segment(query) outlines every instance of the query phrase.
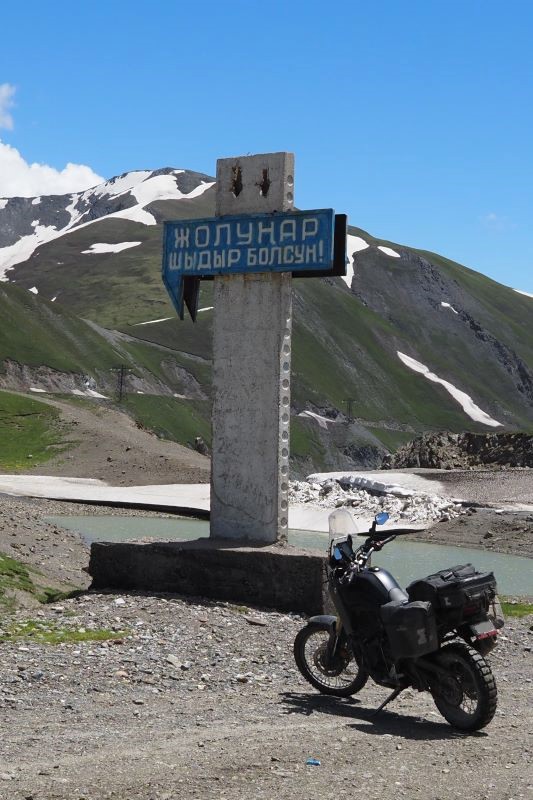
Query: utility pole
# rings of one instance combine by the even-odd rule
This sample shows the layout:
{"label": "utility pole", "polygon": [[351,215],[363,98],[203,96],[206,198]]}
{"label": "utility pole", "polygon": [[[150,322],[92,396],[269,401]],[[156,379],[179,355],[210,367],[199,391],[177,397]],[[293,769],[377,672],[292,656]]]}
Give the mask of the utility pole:
{"label": "utility pole", "polygon": [[352,414],[353,404],[355,402],[355,398],[347,398],[342,402],[345,402],[347,406],[347,414],[348,422],[353,422],[354,419]]}
{"label": "utility pole", "polygon": [[131,371],[125,364],[121,364],[120,367],[112,368],[112,372],[113,371],[117,372],[117,399],[118,403],[121,403],[123,399],[125,386],[125,378],[127,373]]}

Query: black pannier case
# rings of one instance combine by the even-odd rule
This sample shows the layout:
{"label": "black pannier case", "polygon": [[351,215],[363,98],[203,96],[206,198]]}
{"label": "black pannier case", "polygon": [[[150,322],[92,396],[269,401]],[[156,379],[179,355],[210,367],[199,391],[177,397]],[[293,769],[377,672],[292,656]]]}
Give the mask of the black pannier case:
{"label": "black pannier case", "polygon": [[394,601],[381,606],[381,617],[389,642],[392,654],[394,659],[407,658],[416,658],[434,651],[438,648],[438,640],[434,609],[431,603],[422,601],[406,602]]}
{"label": "black pannier case", "polygon": [[462,621],[464,609],[475,606],[485,609],[497,592],[496,581],[492,572],[479,573],[471,564],[465,564],[448,568],[411,583],[407,588],[407,593],[410,599],[428,601],[432,603],[439,618],[443,617],[452,624],[458,624]]}

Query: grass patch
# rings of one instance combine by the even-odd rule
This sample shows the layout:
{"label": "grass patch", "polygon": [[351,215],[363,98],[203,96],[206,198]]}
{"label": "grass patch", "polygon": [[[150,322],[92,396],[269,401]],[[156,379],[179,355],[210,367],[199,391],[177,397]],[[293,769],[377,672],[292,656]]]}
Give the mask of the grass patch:
{"label": "grass patch", "polygon": [[386,429],[375,427],[367,426],[368,430],[377,437],[386,448],[391,452],[395,452],[400,447],[416,438],[418,435],[417,433],[391,429]]}
{"label": "grass patch", "polygon": [[66,449],[59,421],[60,415],[56,409],[34,400],[6,392],[0,392],[0,470],[15,471],[33,464],[43,463],[56,454]]}
{"label": "grass patch", "polygon": [[2,553],[0,553],[0,604],[11,609],[13,605],[13,599],[8,595],[15,592],[24,592],[36,594],[36,588],[30,576],[29,570],[26,566]]}
{"label": "grass patch", "polygon": [[121,639],[126,635],[128,631],[112,631],[108,629],[90,629],[62,626],[53,622],[28,620],[30,621],[13,623],[3,629],[0,635],[0,642],[27,641],[49,644],[73,643],[91,641],[103,641]]}
{"label": "grass patch", "polygon": [[320,466],[323,464],[325,453],[324,448],[320,442],[316,431],[317,425],[312,421],[308,422],[296,417],[292,417],[290,425],[290,450],[291,458],[302,459],[312,459],[314,463]]}
{"label": "grass patch", "polygon": [[44,365],[63,372],[86,373],[91,374],[96,364],[101,369],[108,369],[116,364],[117,356],[111,345],[87,323],[68,312],[65,307],[49,303],[41,297],[12,284],[3,284],[0,288],[0,363],[7,359],[37,367]]}
{"label": "grass patch", "polygon": [[195,438],[201,436],[209,446],[211,440],[210,405],[209,401],[191,400],[186,400],[165,396],[143,395],[127,395],[123,402],[123,406],[128,410],[143,427],[153,432],[160,438],[170,440],[189,447],[193,447]]}
{"label": "grass patch", "polygon": [[501,604],[503,612],[506,617],[512,617],[521,618],[526,616],[533,615],[533,603],[519,602],[513,602],[506,600],[501,600]]}
{"label": "grass patch", "polygon": [[45,585],[47,579],[36,570],[0,552],[0,608],[11,612],[16,606],[16,593],[23,593],[31,595],[40,603],[45,604],[66,599],[78,590],[73,587],[67,588],[51,587]]}

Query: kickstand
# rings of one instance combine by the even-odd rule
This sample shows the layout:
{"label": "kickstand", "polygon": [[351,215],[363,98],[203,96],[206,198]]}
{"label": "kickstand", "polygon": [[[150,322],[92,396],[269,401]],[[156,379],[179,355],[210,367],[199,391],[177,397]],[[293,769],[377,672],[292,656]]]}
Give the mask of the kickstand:
{"label": "kickstand", "polygon": [[372,716],[376,715],[387,705],[392,701],[403,691],[405,687],[397,687],[373,713]]}

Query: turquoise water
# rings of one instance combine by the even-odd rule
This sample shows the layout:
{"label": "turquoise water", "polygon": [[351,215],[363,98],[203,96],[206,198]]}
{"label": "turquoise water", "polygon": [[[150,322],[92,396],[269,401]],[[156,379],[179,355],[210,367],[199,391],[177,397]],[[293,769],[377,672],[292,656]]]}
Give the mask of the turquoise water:
{"label": "turquoise water", "polygon": [[[533,596],[533,561],[527,558],[488,552],[480,550],[408,541],[408,537],[404,536],[385,547],[383,551],[373,557],[373,563],[387,568],[395,577],[401,585],[405,585],[412,580],[453,565],[471,562],[481,571],[494,571],[500,592],[505,595],[524,595]],[[186,518],[128,517],[122,516],[100,515],[96,516],[61,516],[47,517],[48,521],[77,532],[88,542],[99,541],[117,542],[121,541],[150,539],[165,540],[182,540],[204,538],[209,535],[209,521]],[[326,552],[329,534],[320,532],[289,530],[289,543],[303,549]]]}

